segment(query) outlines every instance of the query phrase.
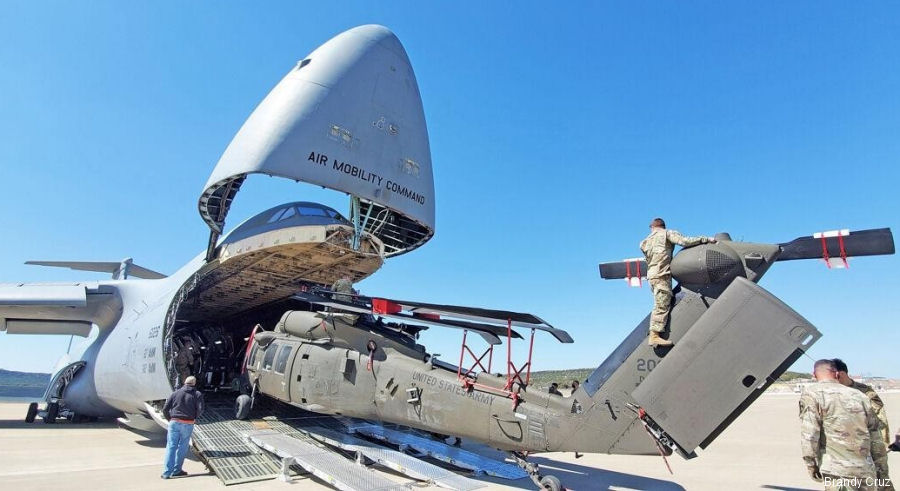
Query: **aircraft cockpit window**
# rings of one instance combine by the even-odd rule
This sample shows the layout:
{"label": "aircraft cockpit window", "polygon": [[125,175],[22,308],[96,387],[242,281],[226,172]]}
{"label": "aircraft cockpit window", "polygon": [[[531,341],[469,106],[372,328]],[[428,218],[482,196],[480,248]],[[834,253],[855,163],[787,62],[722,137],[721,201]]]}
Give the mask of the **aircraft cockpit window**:
{"label": "aircraft cockpit window", "polygon": [[329,216],[325,209],[317,207],[299,205],[298,207],[301,214],[305,216]]}
{"label": "aircraft cockpit window", "polygon": [[278,344],[273,343],[265,349],[266,353],[263,362],[263,370],[271,371],[272,367],[276,354],[278,350]]}
{"label": "aircraft cockpit window", "polygon": [[279,210],[274,214],[270,217],[267,223],[273,223],[279,221],[286,212],[287,210],[291,210],[294,209],[290,207],[283,209]]}
{"label": "aircraft cockpit window", "polygon": [[293,207],[289,207],[291,208],[287,208],[281,216],[279,220],[284,220],[293,216],[297,213],[295,208]]}
{"label": "aircraft cockpit window", "polygon": [[287,219],[297,214],[297,210],[293,206],[287,207],[277,211],[277,212],[270,217],[267,223],[273,223]]}
{"label": "aircraft cockpit window", "polygon": [[259,352],[259,345],[254,344],[254,346],[252,347],[250,355],[248,361],[247,366],[251,367],[256,365],[258,350]]}
{"label": "aircraft cockpit window", "polygon": [[282,375],[285,371],[287,362],[289,358],[292,348],[291,346],[284,346],[281,351],[276,362],[274,372]]}

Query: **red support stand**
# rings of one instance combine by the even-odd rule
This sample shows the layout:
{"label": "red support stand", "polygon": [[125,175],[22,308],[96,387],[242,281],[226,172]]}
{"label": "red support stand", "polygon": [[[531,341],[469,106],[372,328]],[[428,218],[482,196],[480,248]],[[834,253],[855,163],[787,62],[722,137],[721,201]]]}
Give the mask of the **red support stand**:
{"label": "red support stand", "polygon": [[[519,390],[513,390],[515,381],[525,388],[530,382],[530,375],[532,363],[534,340],[536,329],[532,328],[529,344],[528,360],[520,366],[516,366],[512,359],[512,326],[511,319],[508,319],[507,332],[507,348],[506,383],[502,389],[479,384],[474,381],[472,376],[475,369],[479,368],[483,371],[490,373],[492,364],[493,346],[492,344],[479,356],[467,345],[467,330],[464,330],[457,376],[463,386],[468,390],[472,390],[477,387],[482,390],[499,394],[512,400],[514,410],[520,402]],[[463,364],[466,359],[466,352],[474,361],[470,368],[463,370]],[[488,365],[486,369],[482,362],[486,355],[488,359]]]}
{"label": "red support stand", "polygon": [[[470,377],[474,371],[476,367],[480,368],[482,371],[490,373],[492,360],[493,345],[491,345],[479,356],[469,347],[466,341],[467,339],[467,330],[464,330],[459,364],[458,369],[458,378],[462,379]],[[470,368],[469,368],[463,372],[463,365],[466,353],[468,353],[474,361]],[[482,362],[485,356],[488,356],[488,365],[486,368]]]}

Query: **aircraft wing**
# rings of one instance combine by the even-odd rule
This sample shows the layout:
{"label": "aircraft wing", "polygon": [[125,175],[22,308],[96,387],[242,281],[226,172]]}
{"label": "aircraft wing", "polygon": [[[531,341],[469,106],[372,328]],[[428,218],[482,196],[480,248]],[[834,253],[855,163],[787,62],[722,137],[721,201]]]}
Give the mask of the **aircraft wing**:
{"label": "aircraft wing", "polygon": [[128,260],[124,262],[81,261],[28,261],[24,264],[66,268],[81,271],[102,272],[117,275],[127,263],[127,274],[136,278],[149,279],[161,279],[166,277],[166,275],[132,263]]}
{"label": "aircraft wing", "polygon": [[5,331],[10,334],[51,334],[72,335],[87,337],[95,323],[118,319],[122,312],[118,291],[113,286],[94,283],[61,283],[33,284],[22,283],[18,284],[0,284],[0,331]]}

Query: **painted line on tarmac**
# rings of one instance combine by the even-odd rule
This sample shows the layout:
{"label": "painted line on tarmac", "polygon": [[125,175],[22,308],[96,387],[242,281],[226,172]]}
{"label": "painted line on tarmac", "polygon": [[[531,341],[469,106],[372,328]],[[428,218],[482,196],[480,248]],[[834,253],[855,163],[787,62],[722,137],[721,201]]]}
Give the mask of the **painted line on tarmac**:
{"label": "painted line on tarmac", "polygon": [[11,477],[33,475],[41,475],[67,473],[80,472],[91,472],[118,469],[122,469],[153,466],[164,466],[160,461],[154,461],[151,463],[133,463],[118,465],[109,465],[78,468],[56,469],[42,469],[30,471],[8,472],[0,472],[0,477]]}

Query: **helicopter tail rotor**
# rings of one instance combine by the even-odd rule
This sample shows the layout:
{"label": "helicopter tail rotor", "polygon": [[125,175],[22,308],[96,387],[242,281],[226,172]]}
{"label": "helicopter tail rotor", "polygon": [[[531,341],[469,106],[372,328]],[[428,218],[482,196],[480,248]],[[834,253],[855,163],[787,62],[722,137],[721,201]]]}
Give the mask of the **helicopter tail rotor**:
{"label": "helicopter tail rotor", "polygon": [[805,259],[844,259],[855,256],[884,255],[894,254],[895,248],[893,237],[890,228],[882,228],[857,231],[839,230],[817,233],[810,236],[800,237],[789,242],[779,244],[781,251],[776,260],[783,261]]}

